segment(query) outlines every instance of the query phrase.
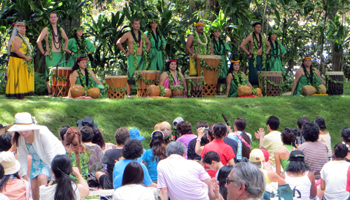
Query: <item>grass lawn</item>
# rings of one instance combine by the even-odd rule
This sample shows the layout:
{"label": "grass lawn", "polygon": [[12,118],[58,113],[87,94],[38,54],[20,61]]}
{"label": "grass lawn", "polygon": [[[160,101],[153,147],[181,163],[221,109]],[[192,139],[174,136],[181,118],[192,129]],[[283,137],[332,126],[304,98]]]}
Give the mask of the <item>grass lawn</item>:
{"label": "grass lawn", "polygon": [[[0,123],[6,125],[14,123],[14,115],[18,112],[28,112],[35,116],[38,124],[47,126],[54,134],[58,135],[59,130],[62,125],[66,125],[75,126],[77,121],[87,116],[92,117],[98,125],[104,135],[106,141],[114,142],[114,134],[117,128],[124,126],[131,128],[138,128],[146,138],[143,144],[145,148],[149,148],[148,143],[155,124],[162,121],[167,121],[171,123],[178,116],[182,117],[193,125],[193,130],[195,133],[195,124],[202,119],[210,123],[224,122],[220,114],[224,114],[232,125],[234,118],[242,117],[247,120],[247,126],[246,131],[253,134],[260,127],[265,127],[266,119],[273,114],[281,120],[279,131],[281,131],[286,127],[294,128],[298,118],[305,115],[312,121],[318,116],[324,117],[326,121],[327,129],[330,133],[332,138],[332,146],[341,141],[340,132],[346,126],[350,126],[349,118],[350,118],[349,108],[350,96],[350,83],[346,83],[344,90],[345,94],[341,96],[310,97],[292,96],[269,97],[257,98],[199,98],[177,99],[161,99],[133,98],[121,100],[108,99],[88,100],[77,100],[49,97],[36,96],[27,98],[27,100],[8,99],[0,95]],[[254,147],[258,147],[258,141],[254,138]]]}

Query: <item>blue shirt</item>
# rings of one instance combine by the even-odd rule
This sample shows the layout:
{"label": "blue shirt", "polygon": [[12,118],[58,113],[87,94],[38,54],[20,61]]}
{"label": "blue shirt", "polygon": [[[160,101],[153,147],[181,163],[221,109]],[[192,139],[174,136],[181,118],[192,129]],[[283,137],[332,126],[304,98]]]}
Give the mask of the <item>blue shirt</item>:
{"label": "blue shirt", "polygon": [[[238,143],[237,153],[236,156],[237,160],[241,160],[242,158],[242,144],[241,140],[237,137],[235,133],[229,133],[227,137],[234,140]],[[251,141],[252,141],[252,137],[251,134],[250,134],[246,132],[245,133],[247,134]],[[241,135],[242,133],[241,131],[237,131],[237,133]]]}
{"label": "blue shirt", "polygon": [[149,149],[143,154],[142,159],[143,161],[147,163],[147,168],[150,176],[152,180],[153,181],[157,181],[157,160],[159,159],[154,158],[154,156],[152,150],[153,149]]}
{"label": "blue shirt", "polygon": [[[123,176],[124,171],[126,166],[131,162],[138,162],[134,160],[132,160],[124,159],[117,162],[116,163],[113,170],[113,181],[114,189],[121,187]],[[140,163],[142,168],[144,172],[144,178],[143,182],[145,186],[148,186],[152,184],[153,183],[150,177],[146,166],[142,163]]]}

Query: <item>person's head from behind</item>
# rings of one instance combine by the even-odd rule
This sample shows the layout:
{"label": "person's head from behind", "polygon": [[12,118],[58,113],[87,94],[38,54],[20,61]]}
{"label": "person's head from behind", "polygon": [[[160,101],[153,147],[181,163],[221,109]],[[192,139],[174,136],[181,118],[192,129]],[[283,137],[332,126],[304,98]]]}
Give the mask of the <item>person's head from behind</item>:
{"label": "person's head from behind", "polygon": [[226,200],[227,198],[227,188],[225,187],[226,181],[227,178],[231,171],[233,167],[232,165],[227,165],[220,168],[220,170],[218,172],[217,180],[219,183],[219,191],[222,197]]}
{"label": "person's head from behind", "polygon": [[[234,130],[237,131],[241,131],[242,133],[241,135],[244,140],[250,145],[251,145],[251,141],[250,137],[245,133],[246,124],[246,120],[242,118],[236,118],[234,121]],[[244,157],[248,158],[251,150],[251,146],[250,147],[243,143],[242,146],[242,157]]]}
{"label": "person's head from behind", "polygon": [[234,130],[237,131],[241,131],[243,132],[245,130],[246,126],[246,120],[242,118],[236,118],[234,121]]}
{"label": "person's head from behind", "polygon": [[66,132],[68,129],[69,128],[71,127],[67,125],[65,125],[61,127],[59,132],[59,136],[62,141],[64,140],[64,136]]}
{"label": "person's head from behind", "polygon": [[121,127],[117,129],[115,134],[115,138],[117,145],[123,145],[127,142],[126,141],[130,139],[130,135],[129,130],[125,127]]}
{"label": "person's head from behind", "polygon": [[213,128],[215,139],[224,139],[222,138],[226,137],[227,133],[227,126],[225,124],[221,123],[218,123],[214,125]]}
{"label": "person's head from behind", "polygon": [[[0,191],[1,193],[4,189],[5,190],[6,185],[13,175],[16,178],[20,179],[19,173],[18,173],[20,169],[20,165],[19,161],[17,161],[13,153],[11,152],[1,152],[0,155],[0,165],[2,165],[2,170],[0,168],[0,174],[3,170],[3,174],[0,183]],[[0,175],[1,177],[1,173]]]}
{"label": "person's head from behind", "polygon": [[143,153],[143,149],[141,141],[135,139],[131,139],[126,142],[122,150],[122,154],[125,159],[134,160],[135,160],[140,157],[141,157],[142,153]]}
{"label": "person's head from behind", "polygon": [[74,127],[69,127],[64,136],[64,143],[63,143],[66,149],[66,150],[70,151],[79,152],[84,152],[85,149],[83,145],[82,144],[82,137],[80,132],[78,128]]}
{"label": "person's head from behind", "polygon": [[317,118],[316,116],[315,123],[316,124],[318,125],[320,130],[324,131],[326,129],[326,125],[325,121],[323,117],[318,116]]}
{"label": "person's head from behind", "polygon": [[87,142],[92,142],[92,140],[94,136],[94,132],[92,127],[87,126],[83,126],[80,130],[82,136],[82,140],[84,143]]}
{"label": "person's head from behind", "polygon": [[181,136],[187,134],[192,134],[191,125],[188,121],[184,121],[179,123],[176,125],[178,131]]}
{"label": "person's head from behind", "polygon": [[208,128],[209,126],[207,122],[204,121],[200,121],[196,123],[196,129],[201,128],[201,127]]}
{"label": "person's head from behind", "polygon": [[319,136],[319,129],[318,125],[315,124],[311,122],[305,122],[303,126],[301,131],[302,133],[303,138],[304,136],[305,141],[310,142],[316,142],[318,140]]}
{"label": "person's head from behind", "polygon": [[341,142],[337,143],[334,147],[334,153],[335,159],[338,159],[342,160],[346,158],[344,157],[346,157],[348,153],[348,149],[346,145]]}
{"label": "person's head from behind", "polygon": [[187,153],[187,149],[185,145],[181,142],[177,142],[179,141],[175,142],[172,142],[167,145],[166,150],[166,155],[169,156],[173,154],[175,155],[179,155],[185,157]]}
{"label": "person's head from behind", "polygon": [[303,126],[306,122],[310,122],[310,121],[307,117],[303,116],[304,117],[300,117],[297,121],[298,130],[301,130]]}
{"label": "person's head from behind", "polygon": [[227,178],[225,188],[226,186],[228,192],[227,199],[232,199],[237,200],[235,199],[257,198],[261,198],[265,190],[266,182],[263,174],[257,166],[250,163],[239,163],[235,165],[234,164],[233,168]]}
{"label": "person's head from behind", "polygon": [[164,133],[160,131],[155,131],[151,134],[151,138],[150,147],[154,156],[154,158],[157,158],[157,161],[162,160],[162,159],[166,158],[165,153],[166,146],[164,138]]}
{"label": "person's head from behind", "polygon": [[4,173],[5,173],[3,166],[0,164],[0,180],[4,177]]}
{"label": "person's head from behind", "polygon": [[263,162],[265,161],[265,157],[263,152],[261,151],[263,150],[257,149],[253,149],[250,154],[249,157],[250,162],[255,165],[258,166],[262,166]]}
{"label": "person's head from behind", "polygon": [[282,131],[281,135],[281,139],[283,143],[283,144],[287,145],[291,145],[293,142],[295,138],[295,136],[293,130],[290,128],[286,128]]}
{"label": "person's head from behind", "polygon": [[204,155],[203,160],[203,164],[204,164],[210,167],[210,169],[216,171],[220,169],[220,164],[221,162],[219,154],[213,151],[209,151]]}
{"label": "person's head from behind", "polygon": [[67,199],[71,200],[76,199],[75,197],[75,193],[73,189],[71,183],[74,181],[69,176],[72,172],[72,163],[70,159],[67,155],[56,155],[53,159],[51,163],[51,169],[55,177],[55,180],[57,184],[54,199]]}
{"label": "person's head from behind", "polygon": [[310,170],[310,169],[307,165],[304,160],[304,155],[302,151],[298,150],[295,150],[290,153],[289,160],[290,162],[286,170],[288,172],[294,173],[296,174],[303,173],[306,171]]}
{"label": "person's head from behind", "polygon": [[130,162],[125,168],[124,170],[122,182],[122,186],[130,184],[139,184],[143,183],[144,177],[144,172],[141,165],[137,162]]}
{"label": "person's head from behind", "polygon": [[102,149],[106,148],[105,147],[105,144],[104,139],[102,134],[98,128],[93,128],[94,135],[92,141],[92,143],[99,145],[101,148]]}
{"label": "person's head from behind", "polygon": [[279,126],[280,122],[278,117],[274,116],[270,116],[267,121],[266,123],[267,127],[267,129],[269,132],[277,130]]}
{"label": "person's head from behind", "polygon": [[1,135],[0,136],[0,152],[7,151],[9,151],[11,149],[12,145],[11,140],[12,142],[12,136],[10,134],[6,133],[5,133]]}
{"label": "person's head from behind", "polygon": [[350,127],[346,127],[342,129],[341,134],[342,140],[346,143],[350,143]]}
{"label": "person's head from behind", "polygon": [[164,121],[160,123],[159,126],[159,130],[163,132],[166,130],[171,131],[171,124],[169,122],[165,121]]}
{"label": "person's head from behind", "polygon": [[209,127],[208,131],[207,138],[209,141],[209,142],[215,139],[214,131],[213,128],[215,124],[211,124]]}

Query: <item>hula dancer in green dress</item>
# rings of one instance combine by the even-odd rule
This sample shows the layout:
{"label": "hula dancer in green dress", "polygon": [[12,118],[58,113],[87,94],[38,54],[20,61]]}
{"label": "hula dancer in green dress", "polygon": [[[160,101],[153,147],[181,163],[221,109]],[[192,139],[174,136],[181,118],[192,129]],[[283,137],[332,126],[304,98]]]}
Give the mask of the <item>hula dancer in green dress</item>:
{"label": "hula dancer in green dress", "polygon": [[277,31],[270,31],[269,34],[268,40],[270,44],[271,47],[269,57],[270,58],[268,63],[267,64],[267,71],[282,71],[283,77],[285,77],[285,70],[282,64],[282,58],[287,52],[281,43],[280,43],[276,40],[277,38]]}
{"label": "hula dancer in green dress", "polygon": [[72,53],[70,58],[66,65],[67,66],[72,67],[76,61],[78,57],[79,57],[84,54],[86,54],[86,56],[96,50],[95,49],[95,48],[89,39],[88,39],[83,36],[84,28],[81,26],[80,26],[73,29],[74,33],[74,38],[69,39],[68,48]]}
{"label": "hula dancer in green dress", "polygon": [[[137,19],[133,19],[131,23],[132,30],[124,34],[116,43],[119,49],[124,53],[127,58],[127,73],[128,79],[127,94],[129,98],[131,94],[131,85],[135,85],[135,81],[134,74],[135,70],[145,70],[145,57],[150,48],[150,42],[146,35],[140,30],[140,21]],[[122,44],[125,42],[127,41],[128,50],[125,50]]]}
{"label": "hula dancer in green dress", "polygon": [[217,92],[217,94],[221,94],[220,89],[221,84],[225,84],[226,83],[226,79],[228,72],[227,57],[226,59],[227,54],[231,51],[231,49],[225,41],[226,40],[221,39],[220,36],[220,32],[219,27],[216,27],[212,26],[211,28],[212,34],[210,37],[212,38],[213,50],[215,55],[220,55],[221,57],[221,63],[220,61],[221,68],[218,75]]}
{"label": "hula dancer in green dress", "polygon": [[145,33],[150,41],[151,45],[149,54],[150,60],[147,70],[159,70],[161,74],[164,70],[164,67],[165,63],[163,58],[164,54],[163,53],[167,43],[163,35],[159,32],[158,25],[158,20],[156,19],[150,19],[149,22],[149,26],[148,24],[149,31],[145,32]]}
{"label": "hula dancer in green dress", "polygon": [[248,80],[248,79],[245,73],[240,70],[240,60],[233,60],[232,59],[231,64],[226,80],[226,84],[227,88],[226,97],[238,97],[238,95],[237,88],[241,85],[248,85],[249,87],[253,87],[252,86]]}
{"label": "hula dancer in green dress", "polygon": [[[258,71],[265,71],[264,65],[266,65],[266,59],[271,47],[269,43],[266,39],[266,38],[262,36],[261,31],[262,30],[260,21],[252,24],[254,32],[250,35],[248,35],[246,39],[241,43],[240,47],[249,57],[249,80],[252,85],[258,85]],[[249,52],[246,48],[245,45],[246,45],[249,44]],[[265,44],[267,47],[266,52],[265,49]]]}
{"label": "hula dancer in green dress", "polygon": [[311,59],[311,57],[304,57],[303,60],[301,67],[297,70],[292,88],[291,94],[294,95],[301,95],[301,91],[304,85],[310,85],[314,87],[318,90],[320,84],[326,84],[325,82],[320,75],[319,70],[312,66]]}
{"label": "hula dancer in green dress", "polygon": [[[68,45],[68,38],[65,32],[61,26],[57,24],[58,16],[56,12],[51,12],[49,20],[50,20],[50,25],[44,28],[41,33],[37,40],[38,47],[40,51],[45,57],[46,64],[45,73],[47,88],[49,94],[52,94],[51,88],[49,84],[49,67],[53,67],[60,63],[65,62],[65,52],[72,53],[67,49]],[[44,50],[42,43],[45,38],[46,44],[46,50]],[[59,67],[64,67],[64,65]]]}

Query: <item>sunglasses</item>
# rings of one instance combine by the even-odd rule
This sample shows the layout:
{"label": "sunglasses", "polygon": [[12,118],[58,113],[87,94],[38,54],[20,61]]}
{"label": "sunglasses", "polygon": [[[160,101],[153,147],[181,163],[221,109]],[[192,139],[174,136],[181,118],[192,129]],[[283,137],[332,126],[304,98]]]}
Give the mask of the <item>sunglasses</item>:
{"label": "sunglasses", "polygon": [[231,183],[229,182],[234,182],[234,180],[230,180],[227,176],[226,180],[226,184],[229,185]]}

